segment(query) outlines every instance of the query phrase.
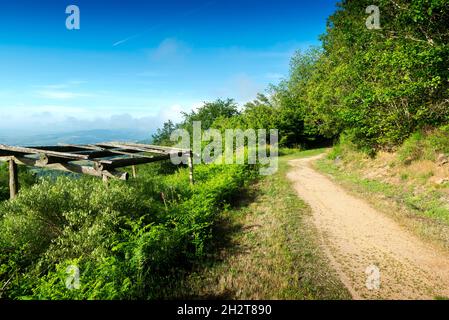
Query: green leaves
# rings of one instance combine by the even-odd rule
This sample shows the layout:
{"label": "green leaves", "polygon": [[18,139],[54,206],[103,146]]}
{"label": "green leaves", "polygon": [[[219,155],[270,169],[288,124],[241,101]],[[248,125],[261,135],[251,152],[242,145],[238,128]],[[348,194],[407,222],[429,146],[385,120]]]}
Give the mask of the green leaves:
{"label": "green leaves", "polygon": [[[212,228],[224,207],[232,202],[251,175],[249,166],[237,166],[200,165],[196,167],[197,181],[194,187],[189,185],[188,170],[184,169],[169,175],[158,174],[158,164],[139,167],[139,178],[130,182],[110,181],[108,188],[100,181],[88,178],[72,179],[60,177],[56,181],[44,180],[29,189],[23,190],[17,199],[0,204],[0,285],[2,297],[17,299],[134,299],[159,298],[164,296],[177,275],[204,255],[212,238]],[[80,269],[80,289],[68,289],[65,284],[67,266],[74,266]]]}
{"label": "green leaves", "polygon": [[[449,118],[448,94],[449,82],[449,29],[447,23],[449,16],[449,0],[429,0],[399,1],[380,0],[376,4],[380,9],[382,30],[368,30],[364,25],[365,9],[371,1],[341,1],[339,8],[329,19],[329,28],[327,33],[322,36],[324,51],[315,55],[305,54],[297,54],[292,60],[290,78],[278,87],[276,92],[283,106],[294,108],[303,113],[302,120],[295,120],[298,127],[309,124],[315,125],[319,134],[331,136],[350,130],[355,138],[355,143],[362,148],[390,148],[399,144],[413,132],[425,126],[438,126],[447,122]],[[284,136],[294,133],[290,128]]]}
{"label": "green leaves", "polygon": [[184,117],[184,122],[180,125],[190,131],[193,125],[193,121],[201,121],[201,123],[203,130],[206,130],[213,127],[213,123],[218,119],[223,118],[228,119],[238,115],[239,114],[237,105],[233,99],[228,99],[224,100],[218,99],[212,102],[207,102],[201,107],[197,110],[190,113],[183,113]]}

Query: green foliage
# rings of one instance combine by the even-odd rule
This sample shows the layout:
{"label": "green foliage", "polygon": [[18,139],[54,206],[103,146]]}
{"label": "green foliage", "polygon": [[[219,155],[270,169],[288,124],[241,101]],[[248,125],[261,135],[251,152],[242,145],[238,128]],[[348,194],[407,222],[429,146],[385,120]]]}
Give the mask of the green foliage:
{"label": "green foliage", "polygon": [[316,71],[316,67],[322,54],[321,49],[313,48],[304,53],[299,51],[292,57],[290,65],[290,74],[289,78],[282,81],[279,85],[271,87],[274,103],[277,108],[277,118],[276,125],[280,133],[280,145],[289,147],[293,146],[314,147],[327,142],[327,140],[333,138],[333,134],[322,135],[319,129],[319,123],[313,118],[314,110],[310,108],[310,104],[307,98],[308,93],[307,89],[312,77]]}
{"label": "green foliage", "polygon": [[[235,166],[201,165],[196,167],[197,183],[192,188],[188,181],[188,170],[183,169],[168,175],[155,175],[160,168],[156,165],[139,167],[139,178],[129,182],[113,181],[107,186],[95,179],[88,178],[72,179],[63,176],[54,181],[46,179],[28,189],[23,190],[15,200],[0,204],[0,289],[0,297],[16,299],[135,299],[160,298],[168,294],[171,282],[176,281],[176,277],[204,255],[213,236],[212,228],[224,206],[229,205],[252,175],[249,166]],[[72,264],[80,269],[80,288],[72,290],[66,288],[67,268]]]}
{"label": "green foliage", "polygon": [[352,132],[348,131],[343,133],[342,133],[339,138],[338,143],[332,148],[328,154],[328,159],[334,160],[347,157],[349,155],[353,155],[354,151],[358,150],[357,149],[357,146],[353,143],[354,137]]}
{"label": "green foliage", "polygon": [[258,94],[255,100],[246,104],[242,115],[242,121],[244,124],[245,128],[262,129],[270,130],[271,129],[277,129],[277,125],[278,113],[275,107],[268,97],[262,94]]}
{"label": "green foliage", "polygon": [[409,164],[414,161],[419,160],[436,160],[437,154],[444,154],[449,155],[449,130],[447,125],[440,128],[425,131],[423,130],[415,133],[408,138],[398,150],[398,159],[404,164]]}
{"label": "green foliage", "polygon": [[171,134],[177,129],[177,126],[170,120],[168,120],[168,121],[164,123],[162,128],[157,129],[156,133],[152,135],[152,143],[158,145],[168,146],[173,145],[173,143],[170,139]]}
{"label": "green foliage", "polygon": [[423,158],[424,148],[424,134],[421,132],[417,132],[409,137],[403,144],[398,151],[398,158],[401,162],[405,164],[409,164],[413,161]]}
{"label": "green foliage", "polygon": [[[255,100],[246,104],[240,113],[234,101],[230,99],[206,103],[202,108],[189,114],[184,114],[185,120],[181,125],[190,130],[193,121],[202,121],[204,129],[215,128],[221,130],[238,128],[243,129],[279,129],[281,147],[313,147],[326,145],[343,134],[350,136],[355,146],[370,155],[381,149],[394,149],[415,132],[430,127],[437,127],[447,124],[449,120],[449,30],[446,23],[449,19],[449,0],[376,0],[353,1],[345,0],[338,3],[336,12],[329,17],[327,32],[321,36],[322,46],[303,52],[298,52],[291,58],[290,75],[278,84],[270,87],[270,96],[259,94]],[[380,10],[381,30],[367,29],[365,22],[368,17],[366,7],[376,4]]]}
{"label": "green foliage", "polygon": [[[322,36],[322,50],[314,50],[304,53],[298,53],[292,58],[290,76],[273,90],[285,120],[280,122],[281,139],[289,144],[296,139],[304,140],[319,135],[333,137],[344,132],[351,132],[355,145],[371,153],[378,148],[391,148],[400,144],[414,132],[428,126],[436,127],[447,123],[449,119],[449,30],[446,25],[449,18],[449,0],[400,0],[396,1],[382,0],[374,1],[363,0],[359,1],[342,1],[338,6],[338,10],[329,18],[327,33]],[[373,3],[380,8],[381,30],[368,30],[364,24],[368,16],[364,10]],[[288,124],[291,119],[296,125],[296,129]]]}
{"label": "green foliage", "polygon": [[[0,202],[9,199],[9,174],[8,163],[4,162],[0,162]],[[35,174],[30,170],[26,167],[20,166],[19,169],[19,184],[21,188],[28,188],[37,182],[37,178]]]}
{"label": "green foliage", "polygon": [[215,100],[217,101],[209,102],[205,102],[204,105],[197,110],[190,113],[183,113],[184,118],[184,122],[182,123],[182,127],[191,131],[194,121],[201,121],[202,129],[206,130],[212,127],[213,123],[218,119],[223,118],[227,119],[238,115],[239,114],[237,105],[233,99],[228,99],[224,100],[220,99]]}

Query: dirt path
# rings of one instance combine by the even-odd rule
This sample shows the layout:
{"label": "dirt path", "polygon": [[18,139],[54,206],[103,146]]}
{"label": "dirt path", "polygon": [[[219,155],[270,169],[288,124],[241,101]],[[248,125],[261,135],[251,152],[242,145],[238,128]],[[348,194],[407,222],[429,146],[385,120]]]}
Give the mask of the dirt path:
{"label": "dirt path", "polygon": [[[319,157],[317,157],[289,161],[292,168],[287,177],[294,182],[294,186],[299,196],[310,205],[313,211],[313,219],[322,239],[323,248],[342,281],[355,299],[433,299],[437,297],[449,297],[449,254],[436,249],[421,240],[399,225],[393,220],[382,213],[377,211],[364,201],[349,194],[326,177],[311,168],[310,163]],[[380,272],[380,287],[376,289],[375,277],[376,273],[375,268],[366,270],[371,266],[376,266]]]}

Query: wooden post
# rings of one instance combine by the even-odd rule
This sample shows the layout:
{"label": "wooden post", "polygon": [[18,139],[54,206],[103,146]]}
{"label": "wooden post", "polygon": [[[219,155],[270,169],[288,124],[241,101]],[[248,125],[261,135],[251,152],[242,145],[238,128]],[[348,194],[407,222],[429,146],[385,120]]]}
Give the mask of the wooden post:
{"label": "wooden post", "polygon": [[189,153],[188,159],[189,173],[190,182],[193,186],[194,182],[194,176],[193,159],[193,153],[191,150]]}
{"label": "wooden post", "polygon": [[135,165],[132,166],[132,172],[134,180],[136,177],[137,179],[137,170]]}
{"label": "wooden post", "polygon": [[14,199],[17,195],[19,190],[18,171],[18,168],[16,163],[13,159],[9,159],[9,179],[10,195],[10,199]]}
{"label": "wooden post", "polygon": [[107,175],[103,174],[102,177],[103,183],[107,186],[108,186],[109,178]]}

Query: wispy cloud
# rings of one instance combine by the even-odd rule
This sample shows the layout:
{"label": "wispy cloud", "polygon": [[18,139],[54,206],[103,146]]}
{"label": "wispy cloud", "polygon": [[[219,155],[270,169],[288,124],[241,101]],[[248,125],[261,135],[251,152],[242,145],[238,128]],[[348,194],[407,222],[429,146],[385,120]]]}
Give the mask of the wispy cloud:
{"label": "wispy cloud", "polygon": [[73,99],[81,97],[88,97],[92,95],[90,94],[84,93],[80,93],[68,91],[56,90],[45,90],[41,91],[36,91],[36,94],[43,98],[50,99],[62,100],[66,100]]}
{"label": "wispy cloud", "polygon": [[65,83],[35,86],[37,89],[33,92],[37,95],[42,98],[48,99],[63,100],[75,99],[76,98],[93,96],[89,93],[79,92],[76,90],[80,85],[85,83],[85,81],[77,80],[72,80]]}
{"label": "wispy cloud", "polygon": [[259,92],[263,92],[266,88],[265,84],[263,84],[257,81],[256,78],[246,73],[239,73],[233,75],[229,77],[218,87],[212,90],[210,93],[212,96],[225,97],[231,97],[235,99],[238,103],[243,104],[254,99]]}
{"label": "wispy cloud", "polygon": [[156,60],[182,58],[192,50],[187,46],[187,44],[179,40],[172,38],[165,38],[155,49],[151,50],[150,57]]}
{"label": "wispy cloud", "polygon": [[[126,38],[118,41],[113,44],[112,46],[115,47],[125,43],[133,39],[140,37],[143,33],[148,32],[148,30],[142,33],[139,33]],[[153,29],[154,29],[154,27],[150,28]]]}
{"label": "wispy cloud", "polygon": [[[145,30],[128,37],[121,40],[115,42],[115,43],[111,46],[116,47],[125,43],[129,41],[140,37],[164,25],[165,24],[160,24],[154,25]],[[194,14],[215,3],[217,2],[214,0],[213,1],[209,1],[197,7],[187,11],[180,15],[186,17]]]}

